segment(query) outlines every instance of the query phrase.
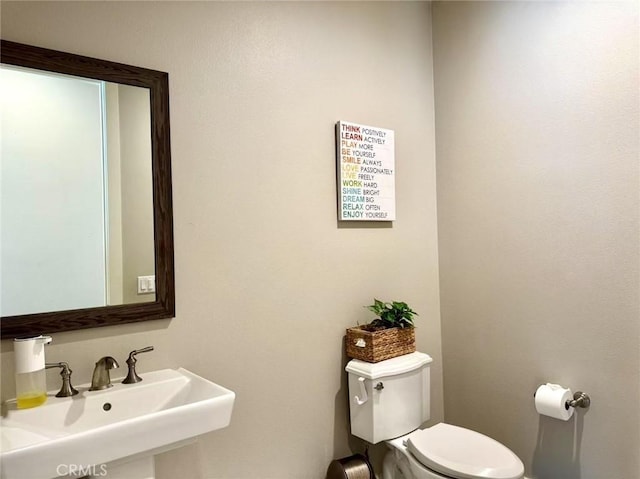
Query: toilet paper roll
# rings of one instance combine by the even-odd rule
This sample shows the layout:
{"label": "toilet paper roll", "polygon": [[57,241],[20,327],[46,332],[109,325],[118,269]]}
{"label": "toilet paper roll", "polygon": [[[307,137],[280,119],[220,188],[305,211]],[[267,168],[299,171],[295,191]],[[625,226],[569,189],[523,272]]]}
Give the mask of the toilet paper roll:
{"label": "toilet paper roll", "polygon": [[547,383],[538,387],[535,396],[535,406],[538,413],[547,416],[566,421],[570,419],[574,411],[574,407],[568,406],[568,401],[572,401],[573,397],[571,390],[556,384]]}

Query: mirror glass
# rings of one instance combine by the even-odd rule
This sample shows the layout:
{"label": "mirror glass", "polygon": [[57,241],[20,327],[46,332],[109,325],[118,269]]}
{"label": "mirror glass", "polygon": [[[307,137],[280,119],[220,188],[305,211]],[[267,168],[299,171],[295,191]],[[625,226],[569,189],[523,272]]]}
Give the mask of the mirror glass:
{"label": "mirror glass", "polygon": [[12,66],[0,65],[0,110],[2,129],[0,176],[0,262],[2,269],[0,316],[5,316],[155,301],[155,269],[154,262],[150,107],[149,90],[144,88]]}
{"label": "mirror glass", "polygon": [[1,40],[0,91],[1,132],[0,155],[0,327],[3,338],[173,317],[175,311],[169,122],[168,75],[163,72]]}

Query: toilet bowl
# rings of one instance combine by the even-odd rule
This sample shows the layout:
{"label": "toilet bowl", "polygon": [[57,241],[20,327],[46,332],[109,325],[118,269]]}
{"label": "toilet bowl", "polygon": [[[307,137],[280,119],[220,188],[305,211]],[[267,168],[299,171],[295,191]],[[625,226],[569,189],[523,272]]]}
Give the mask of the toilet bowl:
{"label": "toilet bowl", "polygon": [[522,461],[508,448],[489,437],[474,431],[445,423],[440,423],[426,429],[421,429],[386,442],[390,449],[385,458],[383,473],[383,479],[522,479],[524,472]]}
{"label": "toilet bowl", "polygon": [[348,363],[346,370],[349,374],[351,433],[373,444],[385,441],[389,448],[383,462],[382,479],[524,479],[524,468],[522,461],[508,448],[492,438],[471,430],[444,423],[440,423],[425,429],[420,429],[421,424],[429,419],[430,413],[429,365],[432,361],[431,357],[423,353],[417,352],[376,363],[369,363],[354,359]]}

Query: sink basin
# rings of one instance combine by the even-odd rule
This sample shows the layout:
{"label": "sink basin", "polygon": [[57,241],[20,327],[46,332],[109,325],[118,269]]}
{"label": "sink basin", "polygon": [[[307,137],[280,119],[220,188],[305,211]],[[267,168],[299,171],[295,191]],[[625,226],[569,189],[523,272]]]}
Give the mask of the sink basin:
{"label": "sink basin", "polygon": [[235,397],[234,392],[179,367],[142,374],[143,381],[135,384],[122,384],[117,380],[113,380],[114,387],[100,391],[89,391],[89,385],[77,387],[79,394],[69,398],[56,398],[54,393],[50,394],[45,404],[36,408],[19,410],[10,402],[0,424],[0,475],[1,479],[54,478],[81,469],[90,473],[96,465],[118,462],[126,462],[127,458],[150,457],[157,453],[179,446],[199,435],[229,426]]}

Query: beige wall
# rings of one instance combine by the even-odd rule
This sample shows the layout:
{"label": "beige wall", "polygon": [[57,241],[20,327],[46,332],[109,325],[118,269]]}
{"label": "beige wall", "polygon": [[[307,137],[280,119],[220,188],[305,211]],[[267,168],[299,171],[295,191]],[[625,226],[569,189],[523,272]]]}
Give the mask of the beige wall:
{"label": "beige wall", "polygon": [[[175,320],[54,335],[47,360],[69,360],[77,383],[88,382],[94,362],[106,353],[123,363],[129,350],[151,344],[157,349],[139,358],[140,371],[180,365],[231,388],[238,394],[231,427],[206,436],[196,444],[164,456],[159,462],[158,478],[322,478],[331,458],[348,455],[347,406],[342,339],[346,327],[371,319],[364,307],[375,297],[405,300],[419,312],[418,348],[434,356],[432,418],[443,419],[435,191],[435,165],[430,10],[426,3],[345,3],[95,2],[2,2],[2,38],[167,71],[170,75],[177,311]],[[397,219],[390,228],[337,224],[334,137],[334,123],[342,119],[396,130]],[[2,393],[5,398],[12,394],[13,362],[9,344],[3,342]],[[54,371],[47,378],[53,388],[59,380]]]}
{"label": "beige wall", "polygon": [[120,122],[119,93],[119,86],[113,83],[105,82],[105,91],[106,129],[107,179],[108,222],[107,259],[107,305],[123,304],[123,299],[122,222],[122,196],[121,171]]}
{"label": "beige wall", "polygon": [[[539,2],[438,3],[433,6],[439,236],[446,421],[480,430],[511,446],[526,464],[528,475],[541,479],[640,478],[639,456],[640,332],[638,296],[638,156],[638,3]],[[538,385],[548,381],[587,391],[593,399],[592,407],[567,423],[536,415],[532,395]]]}
{"label": "beige wall", "polygon": [[[55,335],[48,360],[69,360],[78,384],[89,380],[94,360],[109,353],[123,362],[129,350],[153,343],[157,350],[140,358],[140,371],[181,365],[233,389],[239,394],[231,426],[159,460],[158,478],[321,478],[330,459],[358,450],[360,443],[348,441],[341,337],[344,328],[369,317],[364,307],[374,296],[405,299],[421,313],[417,346],[434,356],[432,416],[436,422],[443,416],[436,230],[431,21],[428,5],[420,3],[62,3],[2,2],[2,37],[170,72],[176,256],[177,319]],[[631,4],[500,3],[436,3],[434,9],[440,247],[447,420],[488,433],[512,447],[526,463],[528,475],[542,479],[634,478],[640,475],[637,397],[640,393],[638,298],[638,81],[637,16]],[[396,130],[398,220],[389,228],[339,227],[336,222],[333,124],[341,118]],[[553,380],[591,393],[594,407],[565,424],[536,416],[531,395],[539,383]],[[13,394],[11,345],[2,343],[2,396]],[[51,371],[48,384],[57,384],[58,375]]]}
{"label": "beige wall", "polygon": [[137,294],[137,277],[151,275],[155,272],[153,243],[154,239],[153,222],[153,208],[150,109],[149,89],[105,82],[107,116],[107,175],[109,208],[108,249],[108,305],[126,304],[155,301],[155,294]]}
{"label": "beige wall", "polygon": [[155,294],[137,294],[137,276],[155,275],[154,253],[152,173],[151,148],[150,101],[148,89],[126,85],[119,85],[119,107],[121,158],[122,228],[123,292],[124,304],[155,301]]}

